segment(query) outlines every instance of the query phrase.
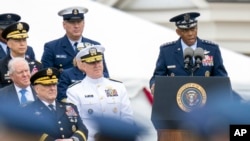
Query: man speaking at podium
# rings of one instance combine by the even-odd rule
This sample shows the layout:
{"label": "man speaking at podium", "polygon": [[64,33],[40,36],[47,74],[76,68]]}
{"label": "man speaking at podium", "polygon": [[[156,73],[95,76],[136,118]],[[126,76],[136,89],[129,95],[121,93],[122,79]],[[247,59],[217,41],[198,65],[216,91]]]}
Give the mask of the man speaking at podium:
{"label": "man speaking at podium", "polygon": [[170,19],[170,22],[174,22],[177,27],[176,32],[180,37],[178,40],[170,42],[165,43],[160,46],[160,50],[155,69],[153,75],[150,80],[150,86],[152,94],[154,93],[155,81],[155,76],[203,76],[207,77],[212,76],[228,76],[227,72],[223,64],[223,61],[220,50],[218,45],[210,41],[204,40],[197,37],[197,33],[198,29],[197,22],[196,18],[200,16],[200,14],[196,12],[191,12],[187,13],[181,14]]}

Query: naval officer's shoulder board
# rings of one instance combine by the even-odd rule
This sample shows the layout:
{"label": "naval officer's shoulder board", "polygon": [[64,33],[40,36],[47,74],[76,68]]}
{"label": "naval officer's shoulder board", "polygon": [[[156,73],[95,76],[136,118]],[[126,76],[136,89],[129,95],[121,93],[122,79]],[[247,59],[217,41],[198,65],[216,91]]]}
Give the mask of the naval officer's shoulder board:
{"label": "naval officer's shoulder board", "polygon": [[76,81],[67,87],[69,88],[81,82],[83,80],[79,80],[77,81]]}
{"label": "naval officer's shoulder board", "polygon": [[114,79],[108,78],[110,81],[119,82],[117,83],[122,83],[124,82],[120,81]]}

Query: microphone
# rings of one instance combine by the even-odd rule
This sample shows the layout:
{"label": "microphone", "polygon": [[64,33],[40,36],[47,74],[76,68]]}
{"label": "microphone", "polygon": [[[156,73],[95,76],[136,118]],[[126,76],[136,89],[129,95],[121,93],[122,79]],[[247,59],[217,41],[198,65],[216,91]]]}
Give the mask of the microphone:
{"label": "microphone", "polygon": [[189,67],[191,64],[192,58],[194,54],[194,50],[192,48],[188,47],[186,49],[185,47],[184,54],[184,67],[185,69],[189,69]]}
{"label": "microphone", "polygon": [[194,54],[195,62],[196,64],[196,68],[200,68],[200,64],[201,64],[203,59],[205,58],[204,54],[204,50],[201,48],[199,47],[195,49]]}

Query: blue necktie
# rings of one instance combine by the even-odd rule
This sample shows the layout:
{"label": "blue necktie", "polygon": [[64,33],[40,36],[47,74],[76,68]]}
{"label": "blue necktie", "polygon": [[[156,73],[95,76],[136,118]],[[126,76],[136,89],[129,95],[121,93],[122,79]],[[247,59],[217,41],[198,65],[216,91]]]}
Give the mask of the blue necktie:
{"label": "blue necktie", "polygon": [[74,49],[77,54],[78,52],[79,51],[77,47],[78,43],[79,42],[75,42],[74,45]]}
{"label": "blue necktie", "polygon": [[27,90],[26,89],[22,89],[20,90],[21,96],[21,104],[23,104],[27,102],[27,99],[25,95]]}

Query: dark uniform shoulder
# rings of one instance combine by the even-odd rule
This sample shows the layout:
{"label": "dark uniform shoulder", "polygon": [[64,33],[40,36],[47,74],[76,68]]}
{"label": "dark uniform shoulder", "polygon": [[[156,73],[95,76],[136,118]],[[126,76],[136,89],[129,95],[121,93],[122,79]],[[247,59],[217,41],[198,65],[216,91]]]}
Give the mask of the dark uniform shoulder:
{"label": "dark uniform shoulder", "polygon": [[214,45],[218,46],[219,45],[211,41],[207,40],[201,39],[202,42],[206,44]]}
{"label": "dark uniform shoulder", "polygon": [[120,81],[114,79],[108,78],[110,80],[116,82],[122,83],[124,82]]}
{"label": "dark uniform shoulder", "polygon": [[79,80],[75,82],[68,86],[68,88],[69,88],[81,82],[83,80]]}
{"label": "dark uniform shoulder", "polygon": [[167,47],[172,45],[176,43],[178,41],[170,41],[172,42],[167,42],[162,44],[160,47]]}

